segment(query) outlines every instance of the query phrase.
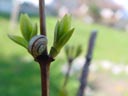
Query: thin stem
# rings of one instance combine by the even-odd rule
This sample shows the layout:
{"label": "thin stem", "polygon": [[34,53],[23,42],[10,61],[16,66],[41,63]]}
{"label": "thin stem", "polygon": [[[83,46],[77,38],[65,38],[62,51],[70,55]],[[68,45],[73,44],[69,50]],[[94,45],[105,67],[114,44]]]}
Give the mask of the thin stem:
{"label": "thin stem", "polygon": [[89,68],[92,57],[94,46],[95,41],[96,39],[97,31],[93,31],[91,34],[90,38],[89,43],[88,49],[86,57],[86,61],[83,68],[82,73],[80,80],[80,86],[78,91],[77,96],[84,96],[84,91],[87,85],[87,81],[89,70]]}
{"label": "thin stem", "polygon": [[65,79],[63,87],[65,89],[68,82],[71,69],[72,65],[72,61],[74,60],[68,60],[68,68]]}
{"label": "thin stem", "polygon": [[40,32],[41,34],[46,36],[46,30],[45,17],[45,1],[43,0],[39,0],[39,6],[40,20]]}

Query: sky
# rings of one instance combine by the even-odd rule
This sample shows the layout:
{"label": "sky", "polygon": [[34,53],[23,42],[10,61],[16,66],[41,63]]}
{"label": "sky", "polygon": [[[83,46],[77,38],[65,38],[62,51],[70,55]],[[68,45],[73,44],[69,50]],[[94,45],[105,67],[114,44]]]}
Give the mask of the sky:
{"label": "sky", "polygon": [[[38,6],[38,4],[39,0],[19,0],[22,2],[26,1],[24,2],[30,2],[37,6]],[[45,4],[47,5],[51,3],[52,3],[53,0],[45,0]]]}
{"label": "sky", "polygon": [[[124,7],[124,8],[128,10],[128,0],[113,0],[114,2]],[[29,2],[33,3],[34,5],[38,6],[38,1],[40,0],[19,0],[22,2],[26,1]],[[53,2],[53,0],[45,0],[45,4],[47,5]]]}
{"label": "sky", "polygon": [[113,0],[114,2],[122,6],[126,9],[128,10],[128,0]]}

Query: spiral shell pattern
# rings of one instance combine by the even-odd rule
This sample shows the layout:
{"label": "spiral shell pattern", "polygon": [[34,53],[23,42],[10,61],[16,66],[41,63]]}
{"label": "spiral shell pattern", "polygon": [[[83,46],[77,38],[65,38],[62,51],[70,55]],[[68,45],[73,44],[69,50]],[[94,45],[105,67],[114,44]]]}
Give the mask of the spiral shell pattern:
{"label": "spiral shell pattern", "polygon": [[29,52],[34,56],[32,57],[36,57],[35,58],[43,53],[47,46],[47,40],[46,36],[42,35],[39,35],[35,36],[30,40],[28,48]]}

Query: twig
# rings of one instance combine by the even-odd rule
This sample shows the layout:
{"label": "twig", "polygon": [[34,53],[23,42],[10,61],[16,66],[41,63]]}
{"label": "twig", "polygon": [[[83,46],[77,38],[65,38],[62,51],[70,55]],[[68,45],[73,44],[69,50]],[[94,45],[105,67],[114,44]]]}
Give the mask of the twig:
{"label": "twig", "polygon": [[40,20],[40,32],[41,34],[46,36],[46,30],[45,17],[45,1],[43,0],[39,0],[39,6]]}
{"label": "twig", "polygon": [[88,49],[86,57],[86,61],[83,68],[82,74],[80,80],[80,84],[81,84],[78,91],[77,96],[84,96],[84,89],[86,88],[88,75],[89,71],[89,67],[92,57],[93,50],[94,48],[94,44],[96,39],[97,31],[93,31],[91,34],[90,38],[89,43]]}
{"label": "twig", "polygon": [[69,59],[68,62],[68,69],[66,74],[65,79],[63,86],[63,89],[65,89],[68,82],[71,69],[72,65],[72,63],[73,59]]}

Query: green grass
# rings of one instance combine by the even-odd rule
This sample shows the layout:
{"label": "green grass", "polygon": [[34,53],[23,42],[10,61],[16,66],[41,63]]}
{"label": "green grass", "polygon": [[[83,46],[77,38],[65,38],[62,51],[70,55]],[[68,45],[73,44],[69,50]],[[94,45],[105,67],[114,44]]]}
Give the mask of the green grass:
{"label": "green grass", "polygon": [[[91,30],[96,29],[99,31],[97,37],[96,44],[94,52],[94,59],[97,60],[104,60],[102,59],[108,60],[112,60],[114,62],[123,62],[128,63],[128,57],[127,59],[128,55],[127,57],[128,49],[128,33],[122,31],[118,31],[107,27],[105,27],[101,25],[94,24],[92,25],[88,25],[80,22],[76,22],[75,24],[76,28],[76,31],[74,35],[75,35],[73,39],[75,39],[76,37],[75,43],[76,41],[76,45],[78,40],[78,43],[82,43],[84,49],[88,48],[87,47],[87,44],[88,40]],[[75,40],[71,40],[73,41]]]}
{"label": "green grass", "polygon": [[[14,43],[10,40],[7,36],[8,33],[13,34],[18,34],[19,36],[20,32],[19,27],[16,28],[12,30],[10,30],[10,23],[7,19],[0,18],[0,69],[0,95],[3,96],[40,96],[40,76],[39,67],[37,63],[33,61],[33,58],[28,53],[25,49]],[[82,44],[83,48],[83,52],[82,56],[85,56],[86,51],[90,34],[90,33],[93,29],[97,29],[99,31],[98,33],[97,40],[94,52],[94,60],[111,60],[114,62],[121,62],[128,63],[128,34],[127,32],[119,31],[100,25],[96,24],[92,24],[92,25],[73,19],[73,25],[76,29],[74,34],[73,35],[73,36],[68,43],[69,44],[74,44],[79,45],[77,44]],[[51,87],[50,85],[51,91],[51,95],[49,96],[57,96],[57,94],[62,85],[64,79],[62,73],[60,72],[61,66],[62,64],[66,62],[66,61],[63,49],[57,58],[57,59],[51,67],[51,75],[50,79]],[[47,28],[48,42],[49,42],[48,46],[49,50],[52,44],[53,40],[54,28],[56,22],[56,18],[47,17]],[[69,90],[73,90],[70,85],[73,85],[75,90],[78,85],[77,81],[73,79],[71,79],[71,83],[69,85]],[[33,22],[38,22],[38,18],[32,18]],[[74,96],[75,92],[74,94],[71,94]]]}
{"label": "green grass", "polygon": [[[21,57],[22,56],[12,56],[14,57],[6,58],[8,59],[2,58],[0,60],[0,92],[1,96],[40,96],[41,94],[40,90],[41,90],[40,76],[39,65],[32,61],[28,62],[22,60]],[[64,61],[62,60],[57,60],[56,63],[55,61],[51,67],[52,71],[51,70],[50,85],[51,85],[50,88],[51,89],[50,93],[51,95],[49,96],[54,96],[58,94],[60,87],[61,89],[61,85],[63,78],[63,76],[59,69],[60,69],[61,61]]]}

